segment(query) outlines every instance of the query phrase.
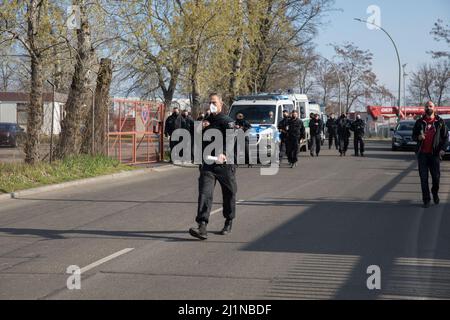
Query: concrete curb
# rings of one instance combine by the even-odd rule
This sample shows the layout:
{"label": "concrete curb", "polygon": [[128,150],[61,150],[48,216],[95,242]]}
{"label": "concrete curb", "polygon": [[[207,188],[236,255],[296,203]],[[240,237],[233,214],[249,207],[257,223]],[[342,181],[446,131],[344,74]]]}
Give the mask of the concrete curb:
{"label": "concrete curb", "polygon": [[134,171],[126,171],[112,174],[70,181],[62,183],[43,186],[19,191],[5,194],[0,194],[0,201],[19,198],[40,193],[52,191],[70,187],[83,185],[95,182],[104,182],[124,178],[136,176],[153,172],[166,172],[177,167],[170,164],[168,165],[164,165],[157,167],[133,170]]}

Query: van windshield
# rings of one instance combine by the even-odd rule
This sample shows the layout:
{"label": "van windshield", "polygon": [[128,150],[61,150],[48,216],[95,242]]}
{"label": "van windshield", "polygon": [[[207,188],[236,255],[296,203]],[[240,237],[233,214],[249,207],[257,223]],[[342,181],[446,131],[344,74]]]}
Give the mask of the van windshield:
{"label": "van windshield", "polygon": [[276,105],[236,105],[232,107],[229,115],[232,119],[236,119],[236,114],[241,112],[244,116],[244,119],[253,124],[275,124],[276,114],[275,115],[276,109]]}

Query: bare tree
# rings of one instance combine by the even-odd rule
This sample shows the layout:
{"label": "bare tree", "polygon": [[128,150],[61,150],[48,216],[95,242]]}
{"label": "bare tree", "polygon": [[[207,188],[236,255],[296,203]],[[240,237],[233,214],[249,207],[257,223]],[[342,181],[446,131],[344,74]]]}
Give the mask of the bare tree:
{"label": "bare tree", "polygon": [[372,71],[372,53],[360,49],[352,43],[347,43],[341,46],[333,45],[339,60],[338,64],[343,78],[341,78],[345,100],[346,112],[349,112],[350,109],[356,101],[363,97],[369,98],[372,90],[377,83],[376,75]]}

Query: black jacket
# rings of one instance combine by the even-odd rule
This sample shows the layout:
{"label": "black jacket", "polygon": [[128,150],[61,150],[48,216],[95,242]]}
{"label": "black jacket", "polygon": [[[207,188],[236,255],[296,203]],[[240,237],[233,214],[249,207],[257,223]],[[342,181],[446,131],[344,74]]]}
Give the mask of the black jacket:
{"label": "black jacket", "polygon": [[173,113],[166,119],[164,133],[167,136],[171,136],[173,132],[174,131],[179,128],[181,127],[181,115],[177,115]]}
{"label": "black jacket", "polygon": [[[204,121],[208,121],[210,124],[202,130],[203,137],[207,132],[209,130],[215,129],[219,130],[222,134],[223,142],[222,140],[223,149],[223,153],[226,154],[227,141],[226,137],[227,130],[235,130],[235,123],[232,118],[222,113],[216,114],[217,115],[212,114]],[[214,142],[214,137],[211,141],[206,141],[203,138],[202,151],[202,156],[206,147],[210,144]],[[236,162],[236,144],[234,147],[234,158]],[[217,152],[213,152],[209,155],[217,156],[220,154],[214,154]],[[236,138],[234,138],[233,143],[236,143]],[[203,162],[206,159],[202,159]],[[214,166],[215,164],[211,164]]]}
{"label": "black jacket", "polygon": [[184,117],[182,115],[181,120],[181,128],[185,129],[189,131],[191,135],[194,133],[194,123],[193,119],[190,116]]}
{"label": "black jacket", "polygon": [[[448,147],[449,143],[449,133],[445,123],[443,119],[436,114],[436,120],[434,124],[436,131],[433,142],[433,155],[437,156],[441,150],[445,152]],[[419,141],[418,137],[425,132],[426,127],[425,116],[417,120],[413,129],[412,140],[417,141],[416,154],[420,151],[422,145],[422,141]]]}
{"label": "black jacket", "polygon": [[291,138],[304,139],[305,137],[305,128],[303,122],[303,121],[298,118],[294,119],[295,118],[290,118],[288,122],[288,129],[287,127],[288,137]]}
{"label": "black jacket", "polygon": [[310,133],[311,136],[315,136],[320,135],[323,129],[323,123],[321,119],[311,119],[309,123]]}
{"label": "black jacket", "polygon": [[350,135],[350,129],[351,125],[350,121],[346,118],[339,118],[337,122],[338,126],[337,128],[337,132],[340,137],[349,137]]}
{"label": "black jacket", "polygon": [[280,132],[280,139],[283,140],[287,138],[287,127],[290,119],[289,117],[285,117],[287,118],[283,118],[278,124],[277,127]]}
{"label": "black jacket", "polygon": [[338,120],[329,118],[326,123],[326,127],[327,127],[329,135],[330,134],[337,134],[337,130],[338,124],[337,126],[337,121]]}
{"label": "black jacket", "polygon": [[351,125],[351,130],[354,132],[355,136],[362,137],[364,136],[365,130],[365,122],[361,119],[356,119]]}

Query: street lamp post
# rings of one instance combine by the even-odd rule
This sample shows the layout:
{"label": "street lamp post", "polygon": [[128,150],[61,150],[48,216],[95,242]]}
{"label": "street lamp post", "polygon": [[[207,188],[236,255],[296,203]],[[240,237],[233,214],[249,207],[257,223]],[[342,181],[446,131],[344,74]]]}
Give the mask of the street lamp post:
{"label": "street lamp post", "polygon": [[404,64],[402,65],[403,73],[403,96],[404,114],[406,118],[406,78],[408,75],[405,71],[406,65],[408,64]]}
{"label": "street lamp post", "polygon": [[367,23],[375,26],[381,30],[388,36],[392,43],[396,52],[398,63],[398,96],[397,103],[399,115],[398,113],[399,120],[400,118],[400,113],[401,85],[401,65],[399,53],[396,45],[393,39],[390,35],[385,29],[378,25],[372,22],[364,20],[358,18],[354,18],[354,20],[359,21],[357,22]]}

